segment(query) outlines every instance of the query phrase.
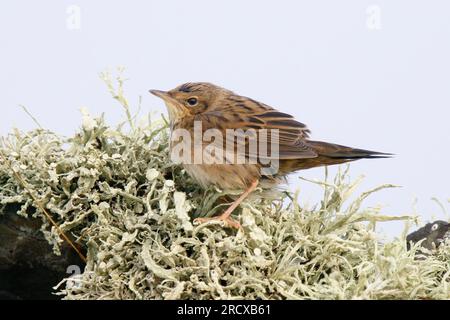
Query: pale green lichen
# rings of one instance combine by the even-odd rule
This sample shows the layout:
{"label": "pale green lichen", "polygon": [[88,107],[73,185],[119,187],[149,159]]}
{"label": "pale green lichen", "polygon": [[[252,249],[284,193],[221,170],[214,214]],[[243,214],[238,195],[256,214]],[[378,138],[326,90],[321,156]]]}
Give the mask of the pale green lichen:
{"label": "pale green lichen", "polygon": [[[408,216],[393,217],[379,214],[379,208],[363,208],[362,201],[370,194],[391,185],[383,186],[363,194],[350,203],[348,199],[357,186],[358,181],[349,181],[346,171],[341,171],[333,181],[316,182],[324,188],[324,198],[316,208],[301,207],[296,201],[297,195],[286,195],[275,202],[256,198],[244,203],[238,213],[243,228],[239,232],[222,228],[219,221],[194,226],[191,217],[210,214],[223,207],[214,207],[221,190],[201,190],[181,168],[170,163],[168,156],[168,129],[164,120],[138,125],[128,108],[128,102],[123,96],[122,81],[116,90],[105,73],[109,89],[126,110],[129,129],[108,127],[102,117],[94,119],[83,109],[83,123],[80,133],[67,140],[43,129],[22,133],[17,130],[2,140],[1,149],[13,166],[0,161],[0,207],[10,203],[23,204],[18,214],[27,215],[27,207],[37,207],[10,170],[19,172],[35,196],[52,215],[63,231],[74,236],[77,242],[87,248],[87,264],[82,274],[62,281],[56,290],[66,299],[366,299],[450,299],[450,245],[444,245],[436,252],[425,259],[415,259],[416,247],[407,252],[404,234],[389,242],[382,242],[374,231],[376,222],[413,219]],[[36,210],[33,215],[43,219],[42,231],[57,253],[62,242],[56,231],[40,211]]]}

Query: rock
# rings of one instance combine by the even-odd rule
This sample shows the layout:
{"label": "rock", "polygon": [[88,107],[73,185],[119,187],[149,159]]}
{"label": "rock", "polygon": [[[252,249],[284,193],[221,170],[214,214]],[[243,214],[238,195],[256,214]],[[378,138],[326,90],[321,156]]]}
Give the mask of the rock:
{"label": "rock", "polygon": [[407,245],[408,251],[411,247],[411,242],[414,246],[414,244],[424,239],[425,239],[421,244],[421,246],[429,250],[433,250],[437,248],[443,242],[450,237],[450,223],[443,221],[438,220],[427,224],[423,227],[414,232],[410,233],[407,237]]}
{"label": "rock", "polygon": [[66,245],[61,248],[62,256],[56,256],[53,252],[52,248],[45,239],[40,231],[41,221],[35,218],[25,218],[16,214],[19,207],[18,205],[9,205],[0,214],[0,299],[58,299],[58,297],[52,294],[53,290],[52,287],[64,278],[71,274],[66,273],[70,265],[77,265],[82,271],[85,265],[72,248]]}

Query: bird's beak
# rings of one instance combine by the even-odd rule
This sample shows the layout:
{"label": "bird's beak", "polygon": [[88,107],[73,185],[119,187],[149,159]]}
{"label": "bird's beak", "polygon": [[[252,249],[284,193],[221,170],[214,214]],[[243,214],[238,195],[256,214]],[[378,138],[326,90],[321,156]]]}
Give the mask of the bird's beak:
{"label": "bird's beak", "polygon": [[175,106],[175,107],[179,105],[178,101],[172,97],[169,93],[170,92],[159,90],[155,90],[151,89],[153,90],[149,90],[149,92],[156,96],[160,98],[169,106]]}
{"label": "bird's beak", "polygon": [[165,91],[159,90],[155,90],[151,89],[153,90],[149,90],[149,92],[158,97],[164,100],[166,100],[169,96],[169,94]]}
{"label": "bird's beak", "polygon": [[162,99],[165,103],[169,112],[169,117],[173,120],[184,115],[186,112],[185,107],[181,104],[166,91],[159,90],[155,90],[151,89],[153,90],[149,90],[150,93]]}

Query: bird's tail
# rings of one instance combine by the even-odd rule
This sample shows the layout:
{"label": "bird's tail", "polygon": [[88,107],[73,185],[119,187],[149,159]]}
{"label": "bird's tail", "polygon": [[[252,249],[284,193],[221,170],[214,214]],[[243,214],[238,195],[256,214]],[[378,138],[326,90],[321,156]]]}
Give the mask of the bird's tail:
{"label": "bird's tail", "polygon": [[311,168],[321,166],[340,164],[361,159],[367,159],[388,158],[392,156],[392,154],[372,151],[368,150],[353,148],[336,144],[318,141],[309,141],[306,143],[316,152],[318,156],[314,158],[302,159],[289,164],[291,170],[298,170]]}
{"label": "bird's tail", "polygon": [[392,154],[388,153],[377,152],[368,150],[353,148],[336,144],[318,141],[308,141],[307,144],[312,147],[315,152],[319,155],[328,157],[334,159],[343,159],[354,160],[363,159],[384,158],[388,158],[392,156]]}

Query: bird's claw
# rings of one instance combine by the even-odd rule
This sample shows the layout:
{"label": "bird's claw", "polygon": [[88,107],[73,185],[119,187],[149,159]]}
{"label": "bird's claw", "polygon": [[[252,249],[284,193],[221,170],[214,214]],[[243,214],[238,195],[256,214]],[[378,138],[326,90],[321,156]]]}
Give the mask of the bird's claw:
{"label": "bird's claw", "polygon": [[230,217],[226,217],[218,216],[218,217],[198,218],[194,219],[194,224],[202,224],[211,221],[222,221],[225,225],[227,227],[238,229],[238,230],[242,228],[239,222],[235,220]]}

